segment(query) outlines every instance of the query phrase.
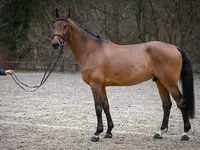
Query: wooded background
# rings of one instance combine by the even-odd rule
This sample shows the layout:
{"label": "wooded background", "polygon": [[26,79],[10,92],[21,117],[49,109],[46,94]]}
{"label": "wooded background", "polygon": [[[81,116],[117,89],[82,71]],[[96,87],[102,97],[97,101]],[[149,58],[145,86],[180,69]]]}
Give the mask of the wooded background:
{"label": "wooded background", "polygon": [[[49,61],[51,53],[52,27],[55,21],[55,8],[58,8],[61,14],[65,14],[70,7],[71,11],[71,19],[75,22],[80,24],[95,34],[100,36],[105,39],[110,40],[118,44],[133,44],[157,40],[171,43],[183,49],[187,54],[193,64],[200,64],[200,0],[0,0],[0,62],[2,65],[4,61],[29,62],[44,62]],[[68,48],[67,47],[62,61],[75,61]]]}

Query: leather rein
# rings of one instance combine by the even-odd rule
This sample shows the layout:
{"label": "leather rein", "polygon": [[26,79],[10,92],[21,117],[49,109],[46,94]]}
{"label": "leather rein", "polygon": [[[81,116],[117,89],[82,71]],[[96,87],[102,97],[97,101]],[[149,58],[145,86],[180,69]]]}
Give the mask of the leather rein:
{"label": "leather rein", "polygon": [[[63,53],[63,49],[66,43],[66,39],[69,35],[69,30],[64,37],[62,35],[58,34],[54,34],[53,37],[56,36],[57,36],[63,40],[63,42],[61,43],[59,43],[60,52],[52,67],[51,68],[51,63],[50,61],[43,76],[42,80],[41,80],[39,85],[33,86],[29,86],[31,85],[26,84],[20,80],[19,79],[15,73],[12,74],[12,77],[15,83],[22,89],[27,92],[33,92],[40,88],[46,81],[50,75],[53,71],[55,67],[58,63]],[[68,25],[69,23],[66,19],[60,18],[59,18],[55,21],[57,22],[58,21],[65,21]],[[52,54],[54,51],[53,49]]]}

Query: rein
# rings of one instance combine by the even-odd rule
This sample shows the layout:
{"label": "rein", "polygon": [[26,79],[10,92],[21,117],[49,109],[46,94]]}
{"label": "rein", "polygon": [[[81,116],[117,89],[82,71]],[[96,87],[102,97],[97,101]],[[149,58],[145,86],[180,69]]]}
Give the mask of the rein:
{"label": "rein", "polygon": [[[48,66],[39,85],[33,86],[28,85],[19,80],[19,79],[15,73],[12,74],[12,77],[15,83],[22,89],[27,92],[33,92],[40,88],[46,81],[50,75],[60,59],[62,54],[63,54],[63,49],[66,42],[66,39],[69,35],[69,31],[68,31],[65,36],[63,36],[59,34],[54,34],[53,37],[56,36],[57,36],[63,40],[62,44],[61,42],[60,44],[59,42],[60,52],[52,68],[51,67],[51,62],[49,62]],[[60,16],[56,21],[64,21],[68,24],[70,23],[66,20],[64,16]],[[26,88],[30,89],[32,90],[27,90]],[[53,51],[54,53],[54,50]]]}
{"label": "rein", "polygon": [[[64,45],[61,45],[61,47],[60,52],[52,68],[51,67],[51,62],[49,62],[48,66],[39,85],[33,86],[28,85],[19,80],[19,79],[15,73],[12,74],[12,77],[15,83],[22,89],[27,92],[33,92],[40,88],[46,81],[50,75],[60,59],[62,54],[63,54],[63,51]],[[33,90],[28,90],[24,87],[30,88],[28,89],[32,89]]]}

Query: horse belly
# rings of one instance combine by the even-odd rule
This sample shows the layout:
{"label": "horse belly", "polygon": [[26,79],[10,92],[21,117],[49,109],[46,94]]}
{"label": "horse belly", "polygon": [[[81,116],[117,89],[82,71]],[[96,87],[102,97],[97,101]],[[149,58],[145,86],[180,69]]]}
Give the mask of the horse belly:
{"label": "horse belly", "polygon": [[147,70],[139,71],[130,70],[128,71],[113,71],[109,77],[108,75],[105,79],[105,85],[108,86],[129,86],[138,84],[143,82],[152,78],[153,76],[152,72]]}

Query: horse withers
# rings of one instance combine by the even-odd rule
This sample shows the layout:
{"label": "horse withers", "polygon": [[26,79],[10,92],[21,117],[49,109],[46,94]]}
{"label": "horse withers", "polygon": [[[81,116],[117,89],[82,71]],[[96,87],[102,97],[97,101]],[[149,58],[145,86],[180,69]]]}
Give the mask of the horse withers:
{"label": "horse withers", "polygon": [[[194,87],[193,89],[193,75],[191,65],[184,51],[173,45],[157,41],[154,41],[140,44],[128,45],[118,45],[110,41],[104,40],[85,29],[81,26],[73,22],[70,18],[70,10],[64,15],[60,15],[56,8],[56,16],[57,18],[53,30],[54,34],[52,42],[52,46],[57,49],[65,43],[67,43],[71,49],[75,58],[79,64],[82,78],[91,88],[94,100],[97,119],[97,128],[91,140],[94,141],[98,141],[99,137],[97,136],[103,131],[102,114],[102,110],[104,110],[107,120],[108,128],[104,138],[111,138],[112,134],[111,132],[114,126],[109,109],[109,105],[105,87],[108,86],[129,86],[141,83],[152,78],[155,80],[162,102],[163,110],[164,114],[162,124],[160,130],[153,137],[157,139],[162,138],[162,134],[168,130],[168,124],[171,106],[170,94],[171,94],[182,114],[184,126],[184,131],[181,137],[181,140],[189,140],[188,132],[191,127],[189,118],[194,118],[195,114]],[[178,85],[178,80],[182,80],[182,94],[180,91]]]}

